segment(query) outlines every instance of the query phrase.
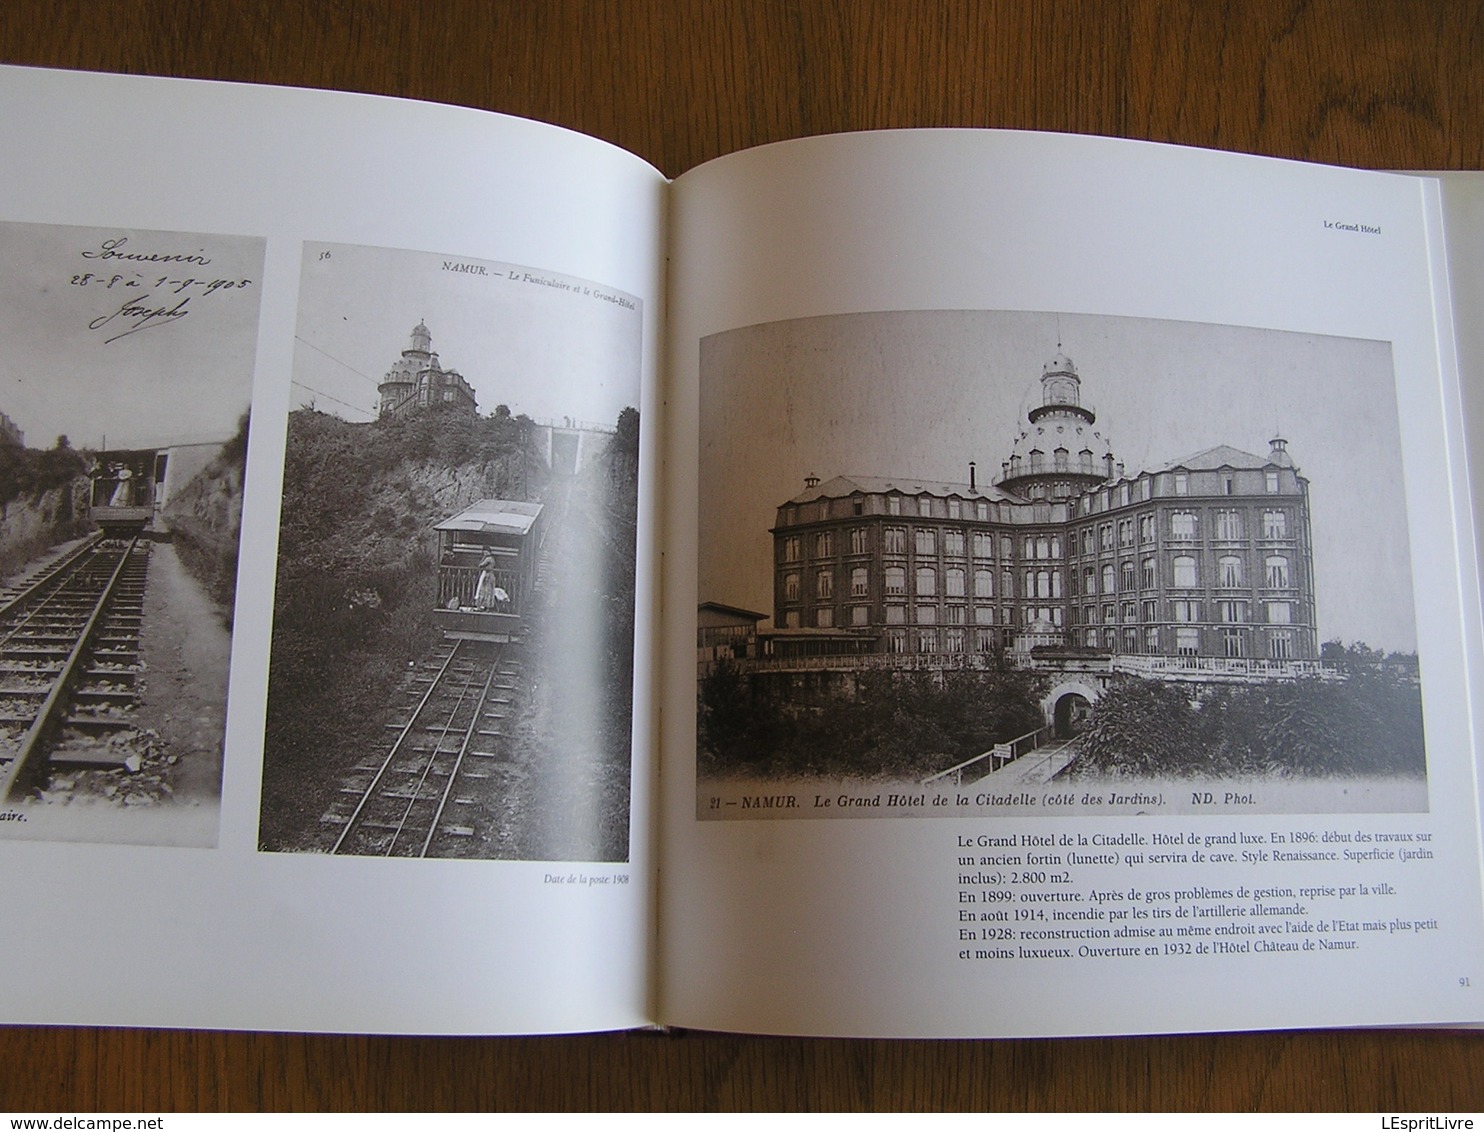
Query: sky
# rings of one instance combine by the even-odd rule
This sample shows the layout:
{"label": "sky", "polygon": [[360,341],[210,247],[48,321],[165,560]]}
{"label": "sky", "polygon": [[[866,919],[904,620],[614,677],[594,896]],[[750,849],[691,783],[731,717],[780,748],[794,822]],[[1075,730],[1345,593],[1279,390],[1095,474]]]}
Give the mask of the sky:
{"label": "sky", "polygon": [[249,405],[258,320],[264,244],[256,238],[0,222],[0,408],[23,430],[28,447],[47,448],[63,433],[77,447],[142,448],[229,438]]}
{"label": "sky", "polygon": [[[377,385],[409,344],[412,328],[425,321],[443,368],[457,370],[475,389],[480,414],[488,415],[501,403],[537,419],[574,418],[611,427],[624,407],[639,405],[641,315],[637,299],[587,281],[514,265],[405,250],[311,243],[305,245],[294,356],[292,407],[308,405],[356,422],[373,419],[378,402]],[[595,292],[629,299],[634,309],[597,297]],[[445,270],[445,263],[473,267],[467,271]],[[561,285],[528,281],[528,276]]]}
{"label": "sky", "polygon": [[1319,639],[1359,640],[1389,650],[1415,650],[1416,632],[1394,377],[1389,343],[1206,324],[1035,312],[929,311],[828,316],[747,327],[712,336],[701,343],[700,598],[768,612],[772,611],[772,527],[778,505],[804,489],[804,476],[850,475],[968,482],[968,461],[976,460],[980,485],[996,480],[1029,408],[1041,402],[1041,368],[1060,348],[1078,367],[1082,403],[1096,410],[1096,426],[1129,471],[1155,469],[1222,443],[1263,457],[1278,433],[1310,486]]}

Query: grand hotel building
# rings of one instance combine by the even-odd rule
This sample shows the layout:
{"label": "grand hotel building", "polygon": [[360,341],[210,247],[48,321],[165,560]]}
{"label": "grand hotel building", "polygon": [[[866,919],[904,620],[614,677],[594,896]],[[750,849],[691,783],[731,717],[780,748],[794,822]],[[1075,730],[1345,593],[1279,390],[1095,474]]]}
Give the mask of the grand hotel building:
{"label": "grand hotel building", "polygon": [[1095,412],[1081,403],[1079,376],[1071,360],[1058,352],[1042,370],[1042,395],[993,483],[981,486],[973,463],[967,484],[840,476],[821,482],[810,476],[803,491],[778,507],[775,542],[775,624],[769,646],[774,655],[873,653],[941,660],[1046,646],[1118,656],[1190,657],[1285,661],[1318,657],[1307,483],[1279,438],[1263,457],[1221,445],[1151,471],[1127,473],[1095,426]]}

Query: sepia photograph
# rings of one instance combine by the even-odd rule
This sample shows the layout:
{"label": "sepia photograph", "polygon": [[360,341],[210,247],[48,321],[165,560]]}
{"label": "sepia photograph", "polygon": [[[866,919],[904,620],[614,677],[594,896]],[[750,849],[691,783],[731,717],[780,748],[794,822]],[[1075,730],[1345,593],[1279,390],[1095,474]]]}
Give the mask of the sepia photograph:
{"label": "sepia photograph", "polygon": [[217,842],[233,610],[264,244],[259,238],[0,222],[0,526],[0,838],[211,847]]}
{"label": "sepia photograph", "polygon": [[1422,812],[1428,808],[1421,682],[1395,382],[1390,344],[1253,328],[1042,312],[922,311],[841,315],[738,328],[702,342],[697,735],[698,817],[714,819],[1086,813]]}
{"label": "sepia photograph", "polygon": [[302,266],[281,510],[259,835],[262,851],[379,856],[622,862],[628,860],[638,479],[641,312],[637,298],[596,283],[523,266],[396,249],[307,243]]}

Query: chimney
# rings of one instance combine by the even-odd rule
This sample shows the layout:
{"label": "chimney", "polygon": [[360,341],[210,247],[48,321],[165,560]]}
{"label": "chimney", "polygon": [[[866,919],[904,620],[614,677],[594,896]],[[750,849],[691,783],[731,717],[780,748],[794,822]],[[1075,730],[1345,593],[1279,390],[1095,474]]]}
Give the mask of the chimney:
{"label": "chimney", "polygon": [[976,465],[975,461],[969,461],[969,485],[972,490],[976,490]]}

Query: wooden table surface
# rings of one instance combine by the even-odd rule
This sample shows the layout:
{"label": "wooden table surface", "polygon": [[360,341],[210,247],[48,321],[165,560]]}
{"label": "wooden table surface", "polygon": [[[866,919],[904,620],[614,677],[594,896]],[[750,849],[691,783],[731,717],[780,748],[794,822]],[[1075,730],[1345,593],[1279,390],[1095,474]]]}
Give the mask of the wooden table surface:
{"label": "wooden table surface", "polygon": [[[644,157],[670,176],[738,148],[804,135],[890,126],[993,126],[1118,135],[1367,167],[1456,169],[1484,166],[1484,4],[1395,0],[1225,3],[1169,0],[1087,3],[856,2],[852,0],[487,0],[471,3],[328,0],[8,0],[0,6],[0,62],[335,88],[449,102],[528,116],[603,137]],[[1326,1032],[1096,1040],[965,1042],[813,1040],[684,1034],[505,1039],[391,1038],[72,1029],[0,1028],[0,1110],[583,1108],[1425,1110],[1484,1109],[1484,1037],[1446,1032]],[[67,972],[7,972],[4,977],[67,979]]]}

